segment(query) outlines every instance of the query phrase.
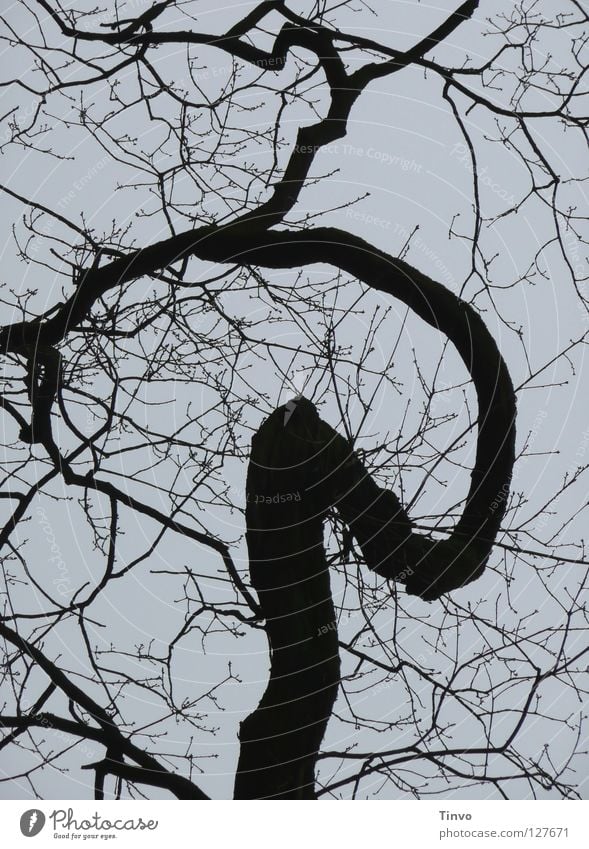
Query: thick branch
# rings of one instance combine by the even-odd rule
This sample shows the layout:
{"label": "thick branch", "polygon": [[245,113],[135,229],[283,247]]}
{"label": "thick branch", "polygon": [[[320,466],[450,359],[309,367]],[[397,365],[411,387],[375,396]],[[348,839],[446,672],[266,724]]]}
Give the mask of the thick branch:
{"label": "thick branch", "polygon": [[[41,324],[32,322],[5,328],[0,333],[0,350],[25,337],[53,344],[81,320],[95,300],[116,284],[164,268],[172,262],[191,255],[210,261],[281,268],[293,268],[319,263],[326,263],[350,274],[375,289],[400,299],[425,321],[452,341],[473,380],[478,399],[478,437],[476,458],[465,508],[451,538],[438,544],[438,556],[443,551],[449,566],[435,585],[420,585],[418,570],[407,587],[425,597],[435,597],[469,580],[483,568],[505,512],[515,454],[515,395],[506,365],[492,336],[475,310],[441,285],[405,262],[376,249],[364,240],[336,228],[320,228],[301,231],[261,232],[248,220],[221,228],[209,227],[176,236],[111,263],[103,268],[89,271],[79,288],[77,295],[54,316]],[[470,561],[476,550],[477,567]],[[462,554],[466,547],[469,553],[466,563]]]}
{"label": "thick branch", "polygon": [[[422,569],[427,583],[422,584],[418,567],[408,581],[408,589],[426,598],[434,598],[470,580],[482,571],[505,512],[515,455],[515,395],[507,367],[495,342],[479,315],[471,306],[419,271],[352,235],[332,228],[319,228],[300,232],[269,233],[259,239],[260,245],[251,239],[241,246],[235,244],[236,251],[229,259],[276,268],[295,267],[324,262],[343,270],[375,289],[394,296],[410,307],[426,322],[449,338],[455,346],[473,380],[478,399],[478,434],[476,458],[464,511],[450,539],[436,544],[436,559],[441,560],[438,579],[432,585],[430,569]],[[209,253],[204,245],[206,258],[221,259],[217,252]],[[427,551],[418,556],[418,561],[429,556]],[[225,262],[228,258],[226,242],[224,246]]]}

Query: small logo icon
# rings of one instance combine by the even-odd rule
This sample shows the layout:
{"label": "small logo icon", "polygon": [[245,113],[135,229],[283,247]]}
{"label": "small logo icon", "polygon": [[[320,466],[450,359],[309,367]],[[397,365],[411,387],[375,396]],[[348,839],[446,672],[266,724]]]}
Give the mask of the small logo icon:
{"label": "small logo icon", "polygon": [[20,828],[23,835],[29,837],[33,837],[39,834],[45,825],[46,819],[44,813],[38,809],[30,809],[23,813],[20,820]]}

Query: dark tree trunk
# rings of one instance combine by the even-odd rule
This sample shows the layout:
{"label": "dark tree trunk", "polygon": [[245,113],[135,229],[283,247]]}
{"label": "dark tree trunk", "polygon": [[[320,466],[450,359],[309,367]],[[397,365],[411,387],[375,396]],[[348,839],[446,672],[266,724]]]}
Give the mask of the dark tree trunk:
{"label": "dark tree trunk", "polygon": [[336,699],[340,675],[338,639],[323,537],[325,505],[320,494],[319,464],[317,460],[317,433],[312,431],[319,416],[308,418],[297,410],[285,426],[289,411],[281,407],[269,417],[254,437],[248,473],[246,519],[251,581],[257,593],[266,624],[271,664],[268,686],[256,710],[240,726],[241,747],[235,785],[234,799],[313,799],[317,754]]}
{"label": "dark tree trunk", "polygon": [[[413,532],[410,519],[395,495],[377,485],[349,443],[319,416],[313,404],[302,397],[274,411],[254,435],[248,471],[246,518],[251,583],[257,592],[269,642],[270,670],[268,685],[256,710],[240,725],[241,746],[235,785],[235,799],[315,799],[315,768],[320,746],[336,699],[340,673],[337,629],[323,538],[323,526],[328,508],[335,507],[354,535],[368,567],[383,576],[403,582],[411,590],[430,600],[481,575],[494,538],[481,539],[475,532],[440,542]],[[488,508],[491,520],[495,504]]]}
{"label": "dark tree trunk", "polygon": [[336,698],[340,674],[338,637],[322,531],[327,510],[334,505],[353,533],[370,568],[381,567],[390,575],[402,576],[405,561],[402,552],[412,539],[410,520],[394,494],[377,486],[346,440],[320,418],[314,405],[303,397],[276,410],[262,425],[253,439],[247,481],[246,519],[251,581],[259,597],[260,608],[265,619],[270,652],[269,684],[256,710],[245,719],[240,728],[241,746],[234,793],[235,799],[313,799],[317,756]]}

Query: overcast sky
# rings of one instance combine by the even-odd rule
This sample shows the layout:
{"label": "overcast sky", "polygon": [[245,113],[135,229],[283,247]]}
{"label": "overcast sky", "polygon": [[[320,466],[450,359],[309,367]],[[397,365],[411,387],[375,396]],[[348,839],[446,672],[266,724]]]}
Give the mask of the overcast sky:
{"label": "overcast sky", "polygon": [[[398,254],[417,225],[405,259],[477,305],[500,346],[516,387],[589,329],[589,323],[562,257],[553,246],[542,253],[534,280],[519,282],[555,226],[549,208],[536,197],[481,232],[485,257],[494,257],[490,272],[496,305],[519,333],[505,326],[473,279],[463,286],[469,270],[473,224],[472,172],[465,144],[435,76],[413,67],[371,84],[353,109],[347,137],[318,154],[312,176],[330,175],[304,190],[291,220],[310,212],[343,206],[313,220],[355,232],[377,247]],[[79,221],[80,212],[100,232],[114,218],[130,225],[139,245],[169,235],[162,215],[136,219],[135,212],[148,200],[143,192],[116,189],[136,177],[81,130],[60,128],[51,141],[67,160],[9,147],[3,158],[3,181],[15,191]],[[265,635],[255,632],[242,639],[220,634],[208,639],[205,654],[198,633],[178,647],[173,668],[176,691],[192,699],[226,676],[229,661],[242,683],[231,682],[220,690],[219,704],[202,700],[203,725],[217,729],[216,734],[194,731],[201,774],[193,777],[212,798],[230,797],[236,761],[238,722],[256,706],[268,676]],[[519,393],[518,451],[527,443],[529,453],[516,465],[513,488],[529,499],[519,518],[532,517],[564,478],[588,460],[589,440],[585,347],[578,346]],[[413,433],[425,395],[415,364],[429,379],[445,351],[437,386],[462,384],[468,377],[459,359],[440,336],[385,296],[372,292],[338,326],[338,343],[350,347],[350,361],[359,356],[373,309],[390,309],[369,363],[377,374],[396,346],[393,371],[398,390],[381,386],[362,432],[362,447],[374,446],[382,433]],[[106,590],[93,606],[93,617],[106,627],[88,626],[93,641],[108,653],[101,658],[108,666],[111,643],[129,652],[154,640],[154,651],[161,651],[183,620],[182,580],[150,571],[197,565],[210,601],[234,598],[217,558],[182,539],[168,537],[152,556]],[[73,492],[68,503],[39,497],[19,535],[32,573],[48,589],[63,578],[69,590],[102,574],[103,558],[96,551]],[[320,414],[336,427],[340,421],[335,398],[310,374],[304,350],[293,365],[287,352],[275,362],[243,356],[236,381],[247,381],[259,401],[246,407],[239,431],[244,443],[272,409],[301,389],[322,405]],[[496,117],[477,107],[464,119],[477,146],[482,210],[488,219],[514,207],[529,191],[529,174],[513,150],[497,142]],[[338,25],[394,47],[409,47],[445,18],[456,2],[393,2],[372,4],[358,13],[338,12]],[[391,604],[375,613],[375,625],[385,636],[400,628],[403,653],[443,676],[444,652],[432,646],[431,628],[441,621],[441,607],[405,598],[401,613]],[[20,262],[14,235],[22,236],[23,206],[4,197],[3,282],[18,291],[33,287],[40,310],[60,301],[63,280],[38,266]],[[587,153],[575,132],[564,132],[551,121],[537,121],[533,131],[563,182],[560,204],[588,208],[583,184],[567,179],[587,175]],[[200,382],[191,387],[171,381],[148,387],[133,409],[156,429],[180,424],[190,402],[193,411],[211,404],[212,389]],[[540,718],[530,723],[523,748],[535,753],[552,737],[565,761],[583,708],[571,687],[551,685],[545,693],[544,713],[569,719],[570,727]],[[557,622],[563,613],[526,566],[517,567],[505,621],[528,616],[530,633]],[[71,771],[60,773],[50,768],[35,781],[41,795],[51,798],[90,798],[93,774],[78,767],[102,756],[102,749],[90,742],[77,747],[62,761]],[[479,63],[497,47],[498,39],[483,35],[484,19],[514,4],[482,0],[474,20],[459,28],[435,57],[459,65],[465,53]],[[468,473],[448,463],[416,504],[415,516],[442,514],[467,493]],[[355,708],[378,722],[402,717],[407,709],[405,689],[393,681],[353,695]],[[538,548],[588,501],[588,483],[583,477],[538,518]],[[334,719],[324,748],[340,750],[356,740],[362,750],[406,744],[412,731],[400,725],[395,740]],[[195,517],[230,543],[239,567],[246,567],[243,514],[220,506]],[[434,436],[440,451],[469,423],[465,395],[473,411],[473,391],[462,386],[440,396],[440,412],[457,415]],[[73,670],[88,671],[75,624],[66,624],[46,637],[45,650]],[[129,562],[151,543],[158,529],[155,523],[128,513],[121,518],[125,532],[117,558]],[[255,4],[241,3],[224,7],[199,2],[197,28],[220,33]],[[454,595],[463,604],[478,604],[489,616],[503,584],[490,573]],[[202,87],[213,93],[227,77],[229,63],[224,53],[203,49]],[[174,479],[177,467],[160,465],[139,475],[154,503],[168,510],[163,492]],[[127,699],[125,719],[146,725],[160,709],[147,688]],[[158,50],[156,66],[165,79],[178,81],[186,72],[182,46]],[[257,320],[268,313],[268,306],[245,294],[223,302],[230,314]],[[245,462],[231,461],[218,473],[229,484],[237,505],[244,505]],[[578,584],[585,567],[559,564],[550,584],[555,597]],[[285,313],[283,322],[263,328],[273,341],[296,347],[305,339]],[[32,112],[34,99],[15,88],[3,92],[2,114],[17,104],[22,123]],[[19,611],[33,611],[47,605],[33,587],[19,584],[12,589]],[[481,745],[481,729],[461,711],[453,735],[465,745]],[[3,44],[4,78],[29,73],[24,55]],[[169,722],[164,750],[181,754],[187,748],[186,727]],[[156,132],[139,113],[130,131],[143,151],[151,149]],[[363,795],[401,799],[403,791],[376,778],[363,783]],[[586,530],[586,513],[581,511],[554,542],[578,542]],[[573,239],[566,247],[581,279],[588,274],[586,248]],[[473,629],[459,644],[465,658],[494,639]],[[32,792],[24,780],[0,784],[1,798],[23,798]],[[24,34],[32,18],[15,2],[6,16]],[[538,45],[538,58],[563,49],[563,37],[555,32]],[[408,469],[400,482],[407,500],[416,492],[423,475]],[[239,119],[257,126],[272,119],[272,99],[268,105]],[[108,89],[98,84],[84,94],[99,109],[108,107]],[[12,747],[4,773],[19,771],[32,762]],[[304,114],[295,107],[285,113],[284,133],[294,135]],[[124,454],[110,463],[114,476],[140,469],[139,457],[129,466]],[[476,785],[448,795],[495,798],[494,788]],[[575,782],[586,797],[587,756],[575,761]],[[297,271],[267,273],[268,280],[287,286],[296,284]],[[45,105],[46,116],[67,116],[65,102],[55,99]],[[340,624],[342,638],[357,631],[359,621],[344,614]],[[194,280],[220,270],[194,261],[191,273]],[[318,286],[332,275],[323,267],[305,272]],[[346,604],[342,577],[332,577],[336,603]],[[456,458],[472,465],[473,433]],[[516,687],[499,707],[515,708],[521,696]],[[5,418],[4,441],[16,440],[16,426]],[[127,671],[146,670],[146,664],[132,657],[125,660]],[[342,297],[351,305],[362,290],[354,283]],[[246,147],[243,157],[268,157],[268,150]],[[92,430],[85,410],[76,410],[80,427]],[[135,1],[126,6],[129,16],[148,6]],[[571,636],[571,647],[583,647],[583,632]],[[1,325],[16,319],[4,304]],[[514,798],[527,798],[523,782],[514,789]],[[293,384],[286,386],[280,368],[293,374]],[[260,33],[259,45],[269,45],[271,36]],[[528,108],[550,108],[540,98]],[[194,470],[182,470],[187,488]],[[59,481],[48,494],[65,493]],[[276,16],[270,16],[267,29],[275,31]],[[325,105],[325,96],[318,92],[318,111]],[[47,242],[42,240],[38,255],[45,257]],[[106,506],[95,498],[95,515]],[[110,18],[98,15],[88,28]],[[567,556],[579,557],[580,549],[571,547]],[[302,14],[309,4],[291,4]],[[488,675],[501,675],[499,663]],[[359,422],[359,407],[350,413]],[[123,74],[123,87],[133,85]]]}

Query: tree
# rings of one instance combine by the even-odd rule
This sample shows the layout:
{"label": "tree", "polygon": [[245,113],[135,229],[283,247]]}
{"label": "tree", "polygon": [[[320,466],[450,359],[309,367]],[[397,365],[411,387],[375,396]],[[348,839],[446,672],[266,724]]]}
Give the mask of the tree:
{"label": "tree", "polygon": [[[6,653],[1,723],[18,794],[51,795],[50,771],[62,771],[61,797],[80,793],[78,767],[92,771],[95,797],[167,792],[183,799],[230,795],[227,773],[236,769],[235,798],[306,798],[479,793],[507,798],[580,796],[587,658],[587,570],[582,523],[586,502],[586,430],[563,465],[548,431],[562,426],[563,397],[574,404],[587,328],[564,340],[538,317],[552,291],[568,327],[587,321],[587,222],[580,211],[585,183],[587,15],[580,4],[464,2],[433,23],[418,2],[411,8],[410,35],[387,32],[399,10],[393,5],[260,2],[240,20],[217,10],[214,28],[197,2],[95,6],[46,0],[21,0],[2,16],[3,41],[11,56],[2,149],[13,175],[2,188],[13,214],[13,263],[2,296],[9,318],[0,331],[5,425],[2,550],[5,585],[0,630]],[[379,80],[379,102],[418,102],[422,95],[451,151],[443,166],[412,179],[422,166],[381,146],[369,127],[395,123],[367,110]],[[433,249],[437,235],[423,208],[421,221],[393,225],[353,171],[368,161],[386,162],[429,199],[443,198],[444,255]],[[469,182],[467,200],[454,198],[446,171]],[[405,217],[412,200],[396,198]]]}

